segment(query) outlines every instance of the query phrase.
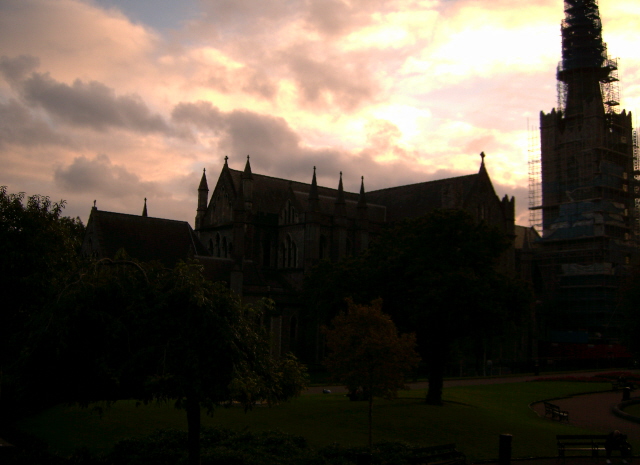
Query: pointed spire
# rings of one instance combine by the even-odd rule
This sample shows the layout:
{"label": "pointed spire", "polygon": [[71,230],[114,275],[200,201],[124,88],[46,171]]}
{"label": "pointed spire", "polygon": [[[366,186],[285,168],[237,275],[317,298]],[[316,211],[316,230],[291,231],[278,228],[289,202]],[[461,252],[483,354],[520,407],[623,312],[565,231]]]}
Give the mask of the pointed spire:
{"label": "pointed spire", "polygon": [[243,200],[245,203],[245,209],[249,211],[252,210],[253,184],[253,178],[250,165],[250,158],[247,154],[247,160],[244,171],[241,176],[242,196]]}
{"label": "pointed spire", "polygon": [[562,69],[567,70],[589,68],[600,68],[606,56],[606,47],[602,39],[602,26],[597,2],[593,0],[572,0],[565,2],[565,19],[562,23]]}
{"label": "pointed spire", "polygon": [[334,210],[336,216],[346,216],[346,202],[345,202],[343,185],[342,176],[342,172],[340,172],[340,176],[338,190],[335,202],[335,206]]}
{"label": "pointed spire", "polygon": [[309,200],[318,200],[318,190],[316,176],[316,168],[314,165],[313,170],[313,175],[312,179],[311,188],[309,192]]}
{"label": "pointed spire", "polygon": [[610,81],[610,74],[614,68],[609,63],[606,44],[602,41],[602,28],[597,1],[593,0],[565,0],[565,18],[561,24],[562,46],[562,59],[557,71],[557,79],[562,82],[559,87],[558,102],[559,109],[567,116],[576,116],[584,111],[583,104],[595,100],[603,101],[600,83]]}
{"label": "pointed spire", "polygon": [[364,176],[361,176],[361,184],[359,196],[357,206],[358,209],[367,208],[367,204],[364,185]]}
{"label": "pointed spire", "polygon": [[251,156],[247,155],[247,159],[245,167],[242,175],[242,179],[252,179],[252,173],[250,163],[250,157]]}
{"label": "pointed spire", "polygon": [[145,196],[144,201],[144,206],[142,214],[143,217],[148,217],[147,206],[147,199]]}
{"label": "pointed spire", "polygon": [[206,168],[203,168],[203,172],[198,190],[204,190],[208,191],[208,185],[206,175]]}
{"label": "pointed spire", "polygon": [[226,156],[224,158],[225,164],[224,162],[224,166],[228,166],[228,158],[230,157]]}
{"label": "pointed spire", "polygon": [[335,204],[336,203],[344,204],[345,203],[342,177],[342,171],[340,171],[340,175],[339,182],[338,191]]}
{"label": "pointed spire", "polygon": [[318,206],[319,198],[317,182],[316,177],[316,168],[314,165],[313,170],[313,174],[311,186],[309,192],[308,200],[309,204],[309,211],[313,211],[317,210]]}
{"label": "pointed spire", "polygon": [[484,154],[486,153],[482,152],[480,154],[481,159],[481,163],[480,167],[479,172],[485,172],[486,174],[485,159],[486,155]]}

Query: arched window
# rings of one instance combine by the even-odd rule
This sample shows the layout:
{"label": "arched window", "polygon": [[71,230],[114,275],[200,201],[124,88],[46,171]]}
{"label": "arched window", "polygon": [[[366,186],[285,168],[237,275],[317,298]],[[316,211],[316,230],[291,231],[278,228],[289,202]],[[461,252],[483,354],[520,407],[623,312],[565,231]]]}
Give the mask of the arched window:
{"label": "arched window", "polygon": [[208,250],[211,255],[213,255],[214,251],[214,246],[213,241],[210,237],[208,245]]}
{"label": "arched window", "polygon": [[226,237],[223,237],[222,242],[222,255],[224,258],[228,258],[228,254],[227,239]]}
{"label": "arched window", "polygon": [[214,254],[216,257],[220,257],[221,248],[220,245],[221,240],[220,235],[219,233],[216,233],[215,244],[215,249]]}

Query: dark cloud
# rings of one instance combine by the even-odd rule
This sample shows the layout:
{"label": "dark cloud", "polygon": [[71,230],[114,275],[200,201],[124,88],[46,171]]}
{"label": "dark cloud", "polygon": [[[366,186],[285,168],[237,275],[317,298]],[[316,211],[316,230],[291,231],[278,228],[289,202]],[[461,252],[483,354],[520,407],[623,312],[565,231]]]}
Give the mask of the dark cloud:
{"label": "dark cloud", "polygon": [[122,128],[139,132],[146,132],[171,133],[170,128],[160,115],[152,113],[139,96],[133,95],[117,96],[114,91],[100,82],[94,81],[86,83],[80,80],[75,80],[71,86],[56,81],[47,73],[32,73],[29,78],[22,81],[21,86],[22,97],[30,104],[42,107],[52,115],[64,122],[77,126],[88,127],[100,131],[111,127]]}
{"label": "dark cloud", "polygon": [[194,125],[199,130],[211,133],[220,137],[220,141],[218,147],[221,152],[233,154],[242,153],[259,155],[293,153],[299,152],[300,138],[289,126],[283,118],[260,114],[244,110],[237,110],[227,113],[222,112],[209,102],[201,101],[193,103],[179,103],[172,112],[172,120],[178,123]]}
{"label": "dark cloud", "polygon": [[22,80],[31,72],[38,68],[40,63],[39,58],[29,55],[19,55],[21,56],[11,58],[6,56],[0,57],[0,74],[2,74],[6,81],[12,84],[18,83]]}
{"label": "dark cloud", "polygon": [[247,153],[259,155],[265,155],[269,154],[285,156],[291,156],[300,151],[300,138],[289,126],[284,118],[262,115],[252,112],[240,110],[235,110],[227,115],[228,132],[220,144],[222,150],[232,153]]}
{"label": "dark cloud", "polygon": [[[396,144],[401,134],[396,126],[385,120],[375,120],[368,125],[368,140],[366,148],[357,153],[330,147],[310,147],[303,144],[300,135],[295,132],[283,118],[240,110],[224,113],[210,103],[211,102],[180,103],[172,111],[172,121],[182,124],[191,124],[201,131],[216,135],[219,141],[215,151],[222,155],[230,155],[230,164],[238,163],[238,169],[242,168],[246,154],[250,155],[253,169],[263,174],[310,182],[313,166],[318,166],[319,181],[330,187],[337,186],[340,171],[345,172],[345,189],[349,182],[352,189],[358,190],[360,178],[363,174],[374,189],[428,180],[422,171],[406,168],[417,162],[417,154],[402,149]],[[380,164],[376,159],[385,154],[392,154],[397,160]]]}
{"label": "dark cloud", "polygon": [[306,19],[308,28],[321,32],[324,35],[333,36],[340,35],[349,30],[353,27],[353,7],[340,0],[316,0],[308,3],[308,9]]}
{"label": "dark cloud", "polygon": [[199,101],[194,103],[179,103],[173,109],[171,117],[174,122],[184,124],[190,124],[203,131],[208,131],[218,135],[226,125],[225,119],[226,115],[221,112],[217,107],[213,106],[211,102],[205,101]]}
{"label": "dark cloud", "polygon": [[23,55],[15,58],[1,57],[0,62],[0,72],[20,96],[29,106],[43,109],[55,120],[78,127],[87,127],[100,132],[110,128],[119,128],[142,133],[159,133],[176,137],[190,137],[187,133],[179,132],[170,127],[161,115],[152,112],[143,100],[137,94],[117,95],[114,90],[97,81],[84,82],[77,79],[70,85],[55,80],[49,74],[32,71],[40,64],[37,58]]}
{"label": "dark cloud", "polygon": [[14,144],[26,146],[34,146],[51,144],[63,146],[73,146],[72,140],[66,135],[57,132],[45,121],[26,107],[18,102],[14,99],[10,99],[7,103],[0,102],[0,147],[6,144]]}
{"label": "dark cloud", "polygon": [[277,84],[264,72],[257,70],[246,70],[242,73],[237,73],[243,75],[243,79],[241,82],[241,90],[244,92],[262,97],[266,99],[272,99],[276,96],[277,90]]}
{"label": "dark cloud", "polygon": [[274,23],[288,21],[291,17],[299,14],[301,7],[307,2],[303,0],[271,0],[266,2],[251,0],[201,0],[202,14],[199,20],[210,27],[214,25],[220,30],[230,33],[246,35],[248,33],[263,32],[264,29],[273,27]]}
{"label": "dark cloud", "polygon": [[125,167],[112,164],[109,158],[105,155],[98,155],[94,158],[90,159],[83,156],[75,158],[70,165],[56,168],[54,174],[54,182],[66,192],[73,193],[90,193],[94,195],[102,195],[106,197],[119,199],[134,196],[141,197],[162,197],[166,195],[157,183],[151,182],[142,182],[137,175],[129,172]]}

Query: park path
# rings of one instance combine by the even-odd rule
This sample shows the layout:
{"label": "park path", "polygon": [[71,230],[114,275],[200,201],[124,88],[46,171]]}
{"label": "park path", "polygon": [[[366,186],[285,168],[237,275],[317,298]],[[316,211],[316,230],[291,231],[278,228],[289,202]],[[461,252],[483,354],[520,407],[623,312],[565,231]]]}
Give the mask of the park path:
{"label": "park path", "polygon": [[[597,430],[607,433],[615,430],[619,430],[631,437],[640,438],[640,423],[636,423],[619,417],[612,413],[612,408],[622,402],[622,391],[609,391],[605,392],[578,395],[568,398],[553,400],[554,404],[569,412],[570,423],[576,426]],[[544,418],[544,407],[542,403],[532,405],[533,410]],[[639,396],[631,396],[632,400]]]}

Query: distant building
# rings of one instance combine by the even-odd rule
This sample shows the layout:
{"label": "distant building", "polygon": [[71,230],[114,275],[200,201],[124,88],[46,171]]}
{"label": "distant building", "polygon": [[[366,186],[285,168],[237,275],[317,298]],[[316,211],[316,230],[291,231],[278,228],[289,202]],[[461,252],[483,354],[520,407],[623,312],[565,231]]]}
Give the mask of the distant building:
{"label": "distant building", "polygon": [[543,324],[551,331],[548,336],[577,330],[589,335],[590,341],[620,338],[623,323],[621,314],[617,309],[617,295],[636,252],[638,238],[636,204],[638,197],[636,179],[637,170],[637,146],[630,113],[618,111],[617,61],[609,57],[601,35],[601,23],[596,0],[565,0],[565,18],[562,24],[562,60],[558,67],[558,108],[540,115],[542,202],[535,207],[542,210],[542,237],[537,257],[538,272],[543,282],[542,295],[546,317]]}
{"label": "distant building", "polygon": [[184,261],[207,253],[192,228],[187,222],[148,217],[146,203],[141,216],[103,211],[94,206],[91,211],[81,249],[82,255],[100,258],[114,258],[121,250],[140,261],[160,261],[164,266],[172,267],[180,260]]}

